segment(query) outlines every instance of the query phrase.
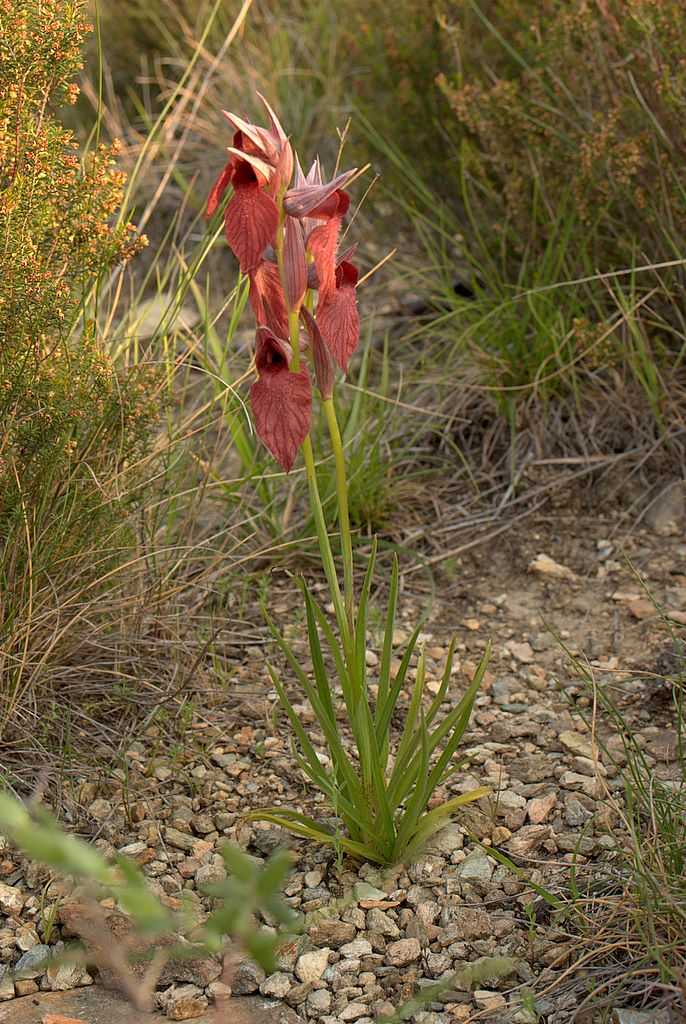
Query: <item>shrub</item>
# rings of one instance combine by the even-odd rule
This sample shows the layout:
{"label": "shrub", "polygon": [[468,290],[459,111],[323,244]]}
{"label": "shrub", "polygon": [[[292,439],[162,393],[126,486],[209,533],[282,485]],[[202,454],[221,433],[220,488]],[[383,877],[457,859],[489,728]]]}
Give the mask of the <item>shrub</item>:
{"label": "shrub", "polygon": [[144,242],[130,224],[115,221],[124,180],[115,163],[117,146],[96,145],[81,158],[73,135],[60,124],[58,109],[78,96],[73,78],[81,66],[81,50],[87,30],[81,4],[55,0],[1,0],[0,5],[0,218],[3,226],[0,248],[0,412],[3,428],[0,438],[0,676],[3,682],[0,730],[5,726],[23,692],[44,677],[56,650],[70,646],[71,624],[84,617],[89,589],[112,572],[124,543],[126,513],[136,498],[136,465],[146,449],[156,406],[154,378],[143,371],[131,373],[116,369],[97,331],[92,312],[97,307],[99,279],[103,272],[129,259]]}
{"label": "shrub", "polygon": [[686,226],[686,175],[680,150],[681,124],[686,81],[683,53],[686,42],[686,12],[679,0],[638,0],[628,5],[618,0],[594,4],[552,0],[460,6],[461,17],[454,29],[459,70],[440,78],[457,119],[464,160],[497,217],[496,233],[511,229],[519,246],[542,246],[561,208],[573,204],[578,217],[579,242],[585,252],[592,243],[599,258],[613,266],[628,266],[639,252],[646,262],[677,259],[684,251],[678,244]]}

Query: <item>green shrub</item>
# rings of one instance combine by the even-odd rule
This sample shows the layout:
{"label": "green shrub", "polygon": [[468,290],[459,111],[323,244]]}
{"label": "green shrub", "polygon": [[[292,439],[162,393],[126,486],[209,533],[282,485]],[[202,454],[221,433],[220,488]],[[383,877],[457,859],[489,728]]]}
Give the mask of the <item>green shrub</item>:
{"label": "green shrub", "polygon": [[[426,244],[428,260],[423,287],[436,299],[433,354],[452,367],[469,365],[479,391],[488,393],[516,430],[528,428],[541,404],[560,395],[569,405],[563,418],[586,425],[610,404],[617,427],[596,445],[617,451],[616,436],[645,429],[649,443],[665,433],[681,391],[673,385],[682,371],[686,334],[680,302],[686,244],[686,174],[680,154],[680,123],[686,80],[683,56],[686,33],[686,12],[678,0],[637,0],[629,6],[616,0],[597,5],[559,0],[474,3],[449,5],[441,24],[455,55],[436,78],[453,111],[443,123],[446,144],[433,149],[434,169],[429,177],[408,153],[407,142],[369,116],[366,128],[399,183],[396,193]],[[474,293],[467,301],[453,292],[457,265]]]}
{"label": "green shrub", "polygon": [[72,81],[81,66],[81,50],[87,29],[80,4],[57,0],[1,0],[0,9],[0,327],[0,613],[0,732],[23,694],[46,676],[56,651],[70,647],[71,625],[83,618],[95,581],[114,574],[125,543],[127,513],[134,504],[140,473],[135,470],[147,450],[151,422],[157,410],[156,380],[144,370],[130,372],[114,367],[91,314],[97,305],[100,276],[130,258],[144,242],[129,223],[115,223],[125,179],[115,164],[116,146],[96,145],[81,158],[73,135],[60,124],[59,107],[75,100],[78,90]]}
{"label": "green shrub", "polygon": [[519,243],[540,249],[561,208],[573,202],[578,218],[579,243],[585,252],[591,242],[604,264],[628,267],[639,252],[649,261],[672,260],[684,254],[680,241],[686,225],[686,178],[680,144],[686,77],[683,55],[686,44],[686,11],[680,0],[637,0],[629,5],[621,0],[592,4],[562,0],[521,0],[517,2],[459,5],[460,19],[454,29],[458,69],[440,79],[459,124],[464,161],[491,204],[497,198],[496,233],[511,229]]}

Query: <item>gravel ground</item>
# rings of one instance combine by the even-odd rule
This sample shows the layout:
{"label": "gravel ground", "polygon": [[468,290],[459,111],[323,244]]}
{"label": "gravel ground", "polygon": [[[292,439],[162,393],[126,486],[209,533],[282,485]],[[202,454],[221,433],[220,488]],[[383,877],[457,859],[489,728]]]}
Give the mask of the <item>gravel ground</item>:
{"label": "gravel ground", "polygon": [[[569,1022],[580,998],[576,989],[542,990],[577,957],[579,936],[544,912],[530,881],[557,893],[567,892],[573,860],[584,883],[612,872],[617,836],[609,796],[621,788],[622,742],[599,717],[596,743],[588,724],[593,696],[575,674],[569,660],[540,621],[538,608],[571,651],[583,656],[599,681],[611,684],[614,698],[635,730],[650,766],[667,779],[676,773],[676,736],[668,686],[659,678],[669,670],[670,638],[622,556],[626,552],[679,632],[686,623],[686,548],[678,505],[676,520],[655,515],[628,534],[617,516],[584,518],[568,507],[452,561],[438,581],[438,593],[425,634],[429,691],[436,689],[452,632],[459,634],[451,704],[463,689],[490,638],[494,651],[461,752],[470,754],[469,772],[454,777],[436,800],[478,785],[492,785],[493,795],[470,808],[412,863],[386,870],[360,865],[268,826],[242,821],[245,811],[280,803],[322,815],[317,795],[307,790],[289,750],[289,738],[263,663],[271,646],[261,625],[254,628],[254,642],[226,649],[233,670],[230,694],[199,695],[174,745],[162,725],[154,724],[130,741],[123,762],[106,772],[65,775],[61,804],[72,827],[105,851],[120,850],[142,866],[153,888],[172,908],[189,898],[201,916],[210,905],[202,886],[224,876],[218,845],[229,838],[260,859],[282,844],[292,848],[295,863],[285,897],[304,918],[305,930],[281,946],[278,972],[269,976],[248,960],[237,963],[230,983],[235,997],[261,995],[264,1024],[279,1019],[366,1024],[425,993],[411,1020],[416,1024],[479,1020]],[[51,878],[0,842],[0,1000],[93,984],[94,976],[84,966],[46,966],[46,956],[80,931],[80,918],[68,880]],[[225,990],[219,963],[206,957],[172,963],[163,973],[155,1000],[171,1020],[200,1018]],[[406,582],[397,640],[400,644],[428,603],[416,575]],[[269,605],[278,622],[291,617],[293,639],[302,633],[302,618],[293,614],[293,591],[276,578]],[[669,1016],[615,1016],[619,1024],[667,1023]],[[126,934],[126,922],[112,905],[107,924],[116,938]],[[301,704],[314,743],[323,746],[310,710]],[[489,851],[499,850],[522,870],[515,873]],[[368,661],[373,672],[378,638],[370,634]],[[59,899],[53,928],[44,927]],[[536,991],[535,1015],[527,991]]]}

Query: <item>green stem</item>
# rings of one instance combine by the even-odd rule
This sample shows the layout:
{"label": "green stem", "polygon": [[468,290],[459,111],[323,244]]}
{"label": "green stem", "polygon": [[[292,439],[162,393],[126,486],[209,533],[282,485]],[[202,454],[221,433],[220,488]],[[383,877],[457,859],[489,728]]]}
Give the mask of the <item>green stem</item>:
{"label": "green stem", "polygon": [[343,563],[345,611],[350,633],[354,635],[354,591],[353,568],[353,552],[348,503],[346,472],[342,439],[337,418],[333,397],[329,397],[323,403],[334,455],[338,505],[338,515]]}
{"label": "green stem", "polygon": [[318,487],[313,451],[309,433],[301,445],[303,453],[310,494],[310,498],[323,566],[342,636],[344,652],[349,666],[353,665],[354,655],[354,646],[341,592]]}
{"label": "green stem", "polygon": [[290,341],[292,350],[292,358],[290,366],[290,370],[295,373],[299,373],[300,367],[299,336],[298,332],[299,328],[299,311],[296,310],[288,313]]}
{"label": "green stem", "polygon": [[[313,451],[309,434],[304,439],[302,447],[312,507],[322,562],[343,641],[343,647],[349,670],[353,670],[354,660],[352,556],[342,442],[332,402],[330,411],[325,400],[326,414],[334,448],[339,504],[339,521],[345,525],[347,539],[343,540],[344,528],[341,524],[341,539],[344,563],[344,584],[345,602],[342,597],[318,487]],[[299,372],[300,366],[299,333],[299,309],[288,313],[289,336],[292,352],[290,372]],[[280,202],[280,213],[274,246],[281,283],[285,296],[284,249],[283,226],[286,215]]]}

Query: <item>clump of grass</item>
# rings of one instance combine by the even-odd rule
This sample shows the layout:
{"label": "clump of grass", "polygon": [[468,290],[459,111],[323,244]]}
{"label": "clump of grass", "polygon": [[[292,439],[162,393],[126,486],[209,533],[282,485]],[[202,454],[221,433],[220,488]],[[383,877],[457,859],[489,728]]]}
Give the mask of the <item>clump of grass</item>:
{"label": "clump of grass", "polygon": [[[673,286],[678,266],[640,262],[637,250],[629,266],[607,270],[594,264],[585,229],[573,204],[565,201],[552,213],[534,209],[529,239],[520,247],[508,235],[495,244],[468,160],[462,163],[459,187],[461,210],[439,199],[434,183],[427,184],[404,154],[368,120],[361,119],[363,130],[403,183],[393,195],[424,250],[424,259],[400,262],[409,287],[421,292],[427,304],[424,316],[406,333],[407,381],[415,403],[433,407],[436,420],[452,422],[455,429],[442,443],[453,441],[491,479],[501,474],[510,488],[526,464],[577,467],[587,458],[587,469],[621,457],[638,462],[661,447],[665,458],[679,459],[684,419],[683,353],[686,349],[686,329]],[[540,227],[543,240],[533,244]]]}
{"label": "clump of grass", "polygon": [[[675,648],[674,670],[666,682],[671,686],[675,744],[674,755],[669,770],[659,772],[648,764],[640,737],[611,692],[611,686],[599,684],[588,668],[566,650],[580,679],[586,684],[593,699],[593,736],[608,760],[615,764],[622,786],[614,790],[605,789],[605,801],[614,818],[614,847],[610,873],[584,895],[573,868],[570,899],[563,912],[583,938],[582,949],[563,983],[574,986],[580,1001],[579,1010],[589,1005],[609,1012],[615,1006],[666,1006],[676,1016],[686,1013],[686,760],[684,701],[686,681],[686,661],[681,644],[666,618],[662,617]],[[622,756],[611,752],[599,736],[598,725],[601,715],[622,743]],[[654,686],[658,680],[652,677],[648,684]]]}

